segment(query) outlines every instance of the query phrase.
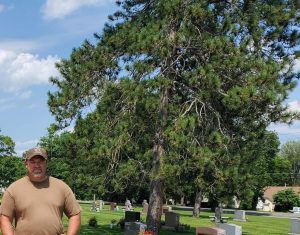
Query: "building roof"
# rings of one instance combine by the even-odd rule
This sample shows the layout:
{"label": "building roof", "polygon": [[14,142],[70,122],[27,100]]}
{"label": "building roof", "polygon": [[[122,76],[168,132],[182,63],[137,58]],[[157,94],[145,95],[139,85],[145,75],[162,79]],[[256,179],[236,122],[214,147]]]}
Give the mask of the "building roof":
{"label": "building roof", "polygon": [[272,202],[273,202],[273,197],[277,192],[288,189],[294,189],[292,190],[296,192],[296,193],[300,195],[300,186],[293,186],[295,187],[289,186],[267,186],[265,189],[263,197],[265,198],[263,199],[267,199]]}

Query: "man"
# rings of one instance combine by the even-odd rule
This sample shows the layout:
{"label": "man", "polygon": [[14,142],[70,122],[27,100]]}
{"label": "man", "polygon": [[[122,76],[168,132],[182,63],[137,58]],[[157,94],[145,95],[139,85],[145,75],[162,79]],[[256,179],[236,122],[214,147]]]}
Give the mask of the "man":
{"label": "man", "polygon": [[[3,235],[59,235],[64,234],[62,220],[63,212],[68,218],[68,222],[67,235],[74,235],[78,234],[80,227],[80,207],[72,191],[67,184],[60,180],[53,177],[49,177],[46,173],[48,161],[47,153],[44,149],[37,147],[27,151],[25,155],[25,164],[28,174],[24,177],[12,183],[5,192],[2,199],[1,210],[1,227]],[[15,227],[11,226],[14,219],[15,221]]]}

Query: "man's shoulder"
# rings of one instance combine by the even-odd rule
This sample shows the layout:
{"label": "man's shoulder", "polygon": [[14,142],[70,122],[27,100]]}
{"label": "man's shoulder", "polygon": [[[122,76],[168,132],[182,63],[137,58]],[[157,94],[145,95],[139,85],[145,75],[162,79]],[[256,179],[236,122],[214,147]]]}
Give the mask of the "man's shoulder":
{"label": "man's shoulder", "polygon": [[11,183],[5,191],[11,192],[15,190],[15,189],[19,189],[24,186],[24,185],[28,183],[28,181],[27,176],[25,176]]}
{"label": "man's shoulder", "polygon": [[51,184],[52,181],[53,184],[57,184],[63,186],[68,186],[64,181],[55,177],[51,176],[49,176],[49,180]]}
{"label": "man's shoulder", "polygon": [[14,187],[18,185],[23,184],[28,182],[27,176],[25,176],[13,182],[9,185],[8,189],[12,187]]}

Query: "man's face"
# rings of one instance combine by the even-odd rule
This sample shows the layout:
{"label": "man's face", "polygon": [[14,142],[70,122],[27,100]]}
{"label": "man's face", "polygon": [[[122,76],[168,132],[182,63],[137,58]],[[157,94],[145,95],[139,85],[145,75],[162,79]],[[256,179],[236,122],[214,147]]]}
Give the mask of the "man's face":
{"label": "man's face", "polygon": [[28,175],[32,181],[37,180],[37,181],[42,180],[46,177],[47,163],[47,161],[41,156],[35,156],[30,159],[31,160],[26,160],[25,163],[28,173]]}

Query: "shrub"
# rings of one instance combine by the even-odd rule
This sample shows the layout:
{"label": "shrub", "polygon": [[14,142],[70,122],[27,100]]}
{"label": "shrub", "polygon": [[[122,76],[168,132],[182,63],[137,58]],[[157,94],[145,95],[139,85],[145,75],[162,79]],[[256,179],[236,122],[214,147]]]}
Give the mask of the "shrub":
{"label": "shrub", "polygon": [[90,218],[88,222],[89,226],[96,227],[97,225],[97,220],[95,216],[91,218]]}
{"label": "shrub", "polygon": [[122,217],[122,219],[121,217],[117,224],[118,227],[119,225],[121,229],[124,229],[125,225],[125,218]]}
{"label": "shrub", "polygon": [[275,211],[288,211],[292,209],[293,207],[300,206],[300,199],[298,195],[291,189],[285,189],[287,190],[282,190],[275,194],[273,197],[275,204]]}
{"label": "shrub", "polygon": [[111,224],[114,224],[118,221],[116,219],[112,219],[111,222]]}

